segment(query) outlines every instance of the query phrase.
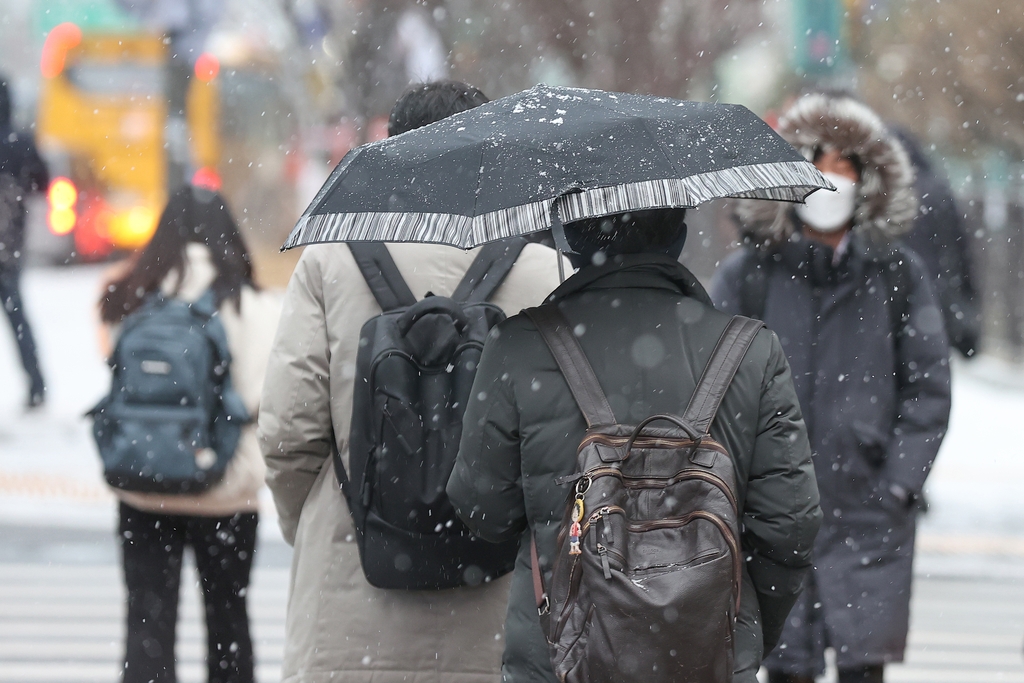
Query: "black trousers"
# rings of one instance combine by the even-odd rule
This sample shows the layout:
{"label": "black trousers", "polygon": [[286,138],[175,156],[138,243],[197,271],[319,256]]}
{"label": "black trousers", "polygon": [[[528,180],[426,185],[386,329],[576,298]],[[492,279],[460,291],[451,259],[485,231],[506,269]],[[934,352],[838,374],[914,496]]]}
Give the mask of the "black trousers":
{"label": "black trousers", "polygon": [[[839,670],[838,675],[839,683],[884,683],[884,665],[875,665],[855,669]],[[769,683],[814,683],[814,677],[782,673],[769,671]]]}
{"label": "black trousers", "polygon": [[242,513],[229,517],[205,517],[157,514],[140,511],[121,502],[119,532],[128,598],[126,646],[123,683],[176,683],[174,648],[183,550],[187,544],[193,548],[203,595],[206,619],[208,682],[213,683],[252,683],[254,679],[253,650],[249,631],[246,598],[255,547],[258,516],[254,513]]}
{"label": "black trousers", "polygon": [[44,389],[44,383],[39,366],[35,341],[25,313],[20,291],[20,270],[12,267],[0,267],[0,301],[6,313],[16,341],[22,364],[30,383],[29,392],[30,396],[42,396]]}

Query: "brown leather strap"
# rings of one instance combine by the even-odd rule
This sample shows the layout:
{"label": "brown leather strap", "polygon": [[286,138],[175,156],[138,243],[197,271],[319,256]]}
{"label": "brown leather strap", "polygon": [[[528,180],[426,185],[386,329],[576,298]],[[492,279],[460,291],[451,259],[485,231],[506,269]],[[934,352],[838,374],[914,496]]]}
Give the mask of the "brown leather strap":
{"label": "brown leather strap", "polygon": [[726,392],[754,338],[764,324],[760,321],[736,315],[727,326],[716,346],[699,380],[693,396],[682,417],[683,421],[691,425],[702,435],[707,434]]}
{"label": "brown leather strap", "polygon": [[596,425],[608,425],[617,423],[614,414],[595,374],[567,320],[556,305],[551,304],[522,311],[534,322],[557,363],[589,427]]}
{"label": "brown leather strap", "polygon": [[547,612],[548,598],[544,588],[535,537],[531,534],[530,545],[531,543],[531,569],[533,581],[533,586],[538,613],[542,615]]}

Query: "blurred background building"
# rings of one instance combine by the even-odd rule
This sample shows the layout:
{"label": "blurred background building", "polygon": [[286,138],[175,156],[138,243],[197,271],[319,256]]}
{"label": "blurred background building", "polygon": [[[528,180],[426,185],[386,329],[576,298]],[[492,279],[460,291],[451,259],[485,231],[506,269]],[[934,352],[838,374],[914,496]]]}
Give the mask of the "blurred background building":
{"label": "blurred background building", "polygon": [[[34,252],[50,260],[98,258],[145,242],[168,189],[187,179],[222,186],[253,241],[269,250],[278,244],[332,167],[352,146],[383,136],[390,106],[409,83],[447,76],[471,82],[495,98],[541,82],[742,103],[771,120],[788,99],[805,89],[824,86],[850,90],[922,142],[924,150],[949,177],[969,222],[986,312],[986,348],[1014,358],[1024,356],[1024,198],[1024,51],[1021,47],[1024,5],[998,0],[643,0],[29,0],[6,0],[0,13],[0,69],[12,77],[18,125],[34,128],[56,176],[69,179],[37,213]],[[693,218],[703,240],[690,243],[689,259],[703,277],[732,239],[721,207],[710,207]]]}

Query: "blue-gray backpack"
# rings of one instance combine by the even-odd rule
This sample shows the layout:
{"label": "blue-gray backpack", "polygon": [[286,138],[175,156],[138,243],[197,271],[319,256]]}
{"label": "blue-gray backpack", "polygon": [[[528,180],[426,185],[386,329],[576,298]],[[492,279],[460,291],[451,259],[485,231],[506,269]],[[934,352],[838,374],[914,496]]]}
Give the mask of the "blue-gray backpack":
{"label": "blue-gray backpack", "polygon": [[124,319],[115,349],[109,361],[113,372],[111,391],[89,414],[94,419],[93,434],[101,457],[107,482],[115,488],[131,491],[188,494],[201,493],[220,480],[237,447],[242,427],[250,418],[230,379],[231,359],[225,332],[216,310],[213,293],[209,291],[193,304],[153,293],[138,310]]}
{"label": "blue-gray backpack", "polygon": [[356,363],[348,473],[335,450],[335,470],[355,524],[362,566],[367,581],[378,588],[430,590],[483,583],[513,570],[519,539],[495,545],[475,538],[457,517],[445,491],[460,444],[463,418],[486,337],[492,328],[507,317],[500,308],[486,301],[510,270],[525,243],[522,237],[484,246],[451,297],[428,295],[417,303],[383,243],[355,243],[348,245],[383,313],[367,321],[361,329]]}

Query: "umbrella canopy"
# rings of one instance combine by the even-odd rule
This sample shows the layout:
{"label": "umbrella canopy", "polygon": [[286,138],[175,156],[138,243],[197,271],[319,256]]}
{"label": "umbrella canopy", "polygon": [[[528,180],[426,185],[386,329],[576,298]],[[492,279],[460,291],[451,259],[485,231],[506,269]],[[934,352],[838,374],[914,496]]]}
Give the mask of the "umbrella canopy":
{"label": "umbrella canopy", "polygon": [[290,234],[282,249],[319,242],[372,241],[441,243],[468,249],[485,243],[549,228],[553,218],[562,222],[647,208],[692,207],[721,196],[800,201],[819,188],[834,189],[820,173],[765,123],[743,106],[683,101],[659,97],[540,85],[408,132],[354,149],[340,162]]}

